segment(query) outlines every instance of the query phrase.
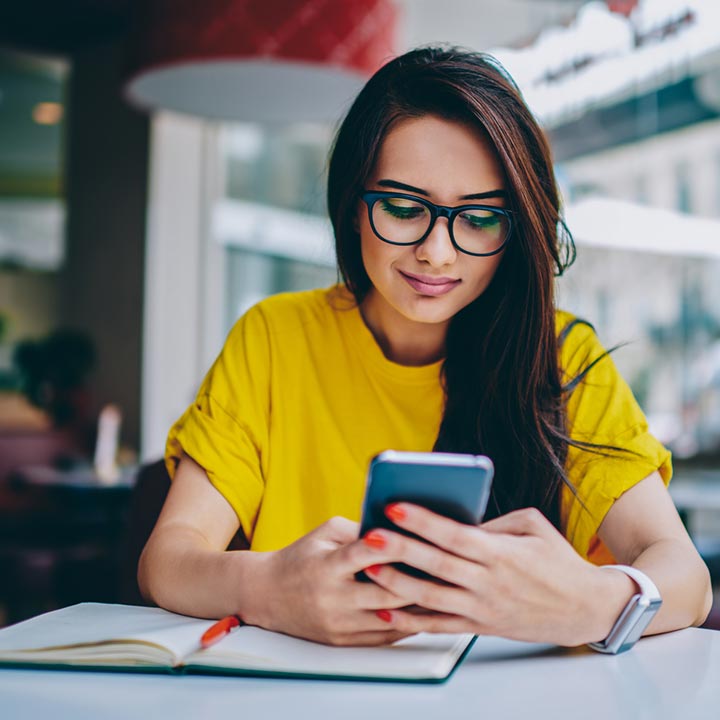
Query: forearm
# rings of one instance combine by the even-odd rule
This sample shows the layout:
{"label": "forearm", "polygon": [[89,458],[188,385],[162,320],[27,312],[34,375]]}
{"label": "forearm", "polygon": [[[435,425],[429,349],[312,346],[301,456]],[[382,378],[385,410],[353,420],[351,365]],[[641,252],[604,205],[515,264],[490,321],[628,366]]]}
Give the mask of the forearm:
{"label": "forearm", "polygon": [[216,618],[235,613],[251,624],[261,624],[260,614],[262,594],[259,589],[261,571],[270,554],[247,551],[220,551],[208,547],[201,536],[191,529],[182,527],[164,527],[161,533],[152,536],[141,556],[138,569],[138,583],[143,596],[166,609],[190,616]]}
{"label": "forearm", "polygon": [[[663,601],[662,606],[644,633],[648,635],[661,633],[701,624],[709,612],[712,602],[712,594],[708,570],[692,546],[680,539],[667,539],[658,541],[647,548],[632,562],[632,566],[645,573],[656,584]],[[599,578],[603,586],[596,591],[596,640],[600,640],[607,636],[614,623],[632,596],[638,592],[636,584],[626,575],[618,571],[600,570]]]}

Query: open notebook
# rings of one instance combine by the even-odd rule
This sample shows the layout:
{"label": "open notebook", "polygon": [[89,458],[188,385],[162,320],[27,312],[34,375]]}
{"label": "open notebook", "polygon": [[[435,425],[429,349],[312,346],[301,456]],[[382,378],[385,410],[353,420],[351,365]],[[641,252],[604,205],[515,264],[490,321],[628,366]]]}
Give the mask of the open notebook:
{"label": "open notebook", "polygon": [[92,603],[84,603],[44,614],[0,630],[0,666],[48,667],[153,672],[296,676],[301,677],[428,682],[440,682],[447,679],[472,645],[475,636],[418,634],[387,646],[367,648],[361,647],[342,648],[323,645],[250,626],[242,626],[211,647],[203,650],[199,644],[200,637],[214,622],[178,615],[158,608]]}

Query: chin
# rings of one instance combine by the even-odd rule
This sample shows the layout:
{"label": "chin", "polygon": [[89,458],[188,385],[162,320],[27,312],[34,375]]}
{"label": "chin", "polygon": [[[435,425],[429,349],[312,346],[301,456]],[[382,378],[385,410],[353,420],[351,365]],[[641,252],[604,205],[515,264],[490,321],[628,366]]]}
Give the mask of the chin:
{"label": "chin", "polygon": [[456,302],[449,302],[443,298],[435,298],[418,296],[411,303],[403,303],[397,307],[398,311],[408,319],[414,322],[430,324],[446,323],[468,303],[460,304]]}

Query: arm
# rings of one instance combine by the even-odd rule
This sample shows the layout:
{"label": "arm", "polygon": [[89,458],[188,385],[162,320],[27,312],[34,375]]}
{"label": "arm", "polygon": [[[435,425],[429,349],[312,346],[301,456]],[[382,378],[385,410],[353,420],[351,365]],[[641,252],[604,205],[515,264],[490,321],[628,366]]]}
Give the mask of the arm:
{"label": "arm", "polygon": [[238,613],[246,623],[322,642],[347,645],[373,645],[391,643],[407,634],[388,627],[375,615],[374,610],[385,607],[398,607],[404,600],[373,584],[355,582],[354,575],[373,561],[373,550],[357,538],[358,524],[342,518],[333,518],[286,548],[275,552],[224,551],[239,526],[237,516],[225,499],[211,484],[203,468],[186,455],[181,460],[159,519],[140,558],[138,580],[143,596],[172,611],[193,616],[215,618]]}
{"label": "arm", "polygon": [[[658,473],[654,473],[623,494],[612,506],[599,528],[598,534],[620,564],[631,565],[646,573],[657,586],[664,603],[644,634],[652,634],[702,624],[709,612],[712,604],[712,593],[708,569],[698,554]],[[621,573],[612,573],[618,576],[616,606],[623,607],[636,590],[633,582]],[[623,583],[626,587],[625,592],[620,591]]]}
{"label": "arm", "polygon": [[219,617],[239,611],[251,623],[256,617],[252,593],[248,594],[245,589],[254,586],[254,579],[264,560],[263,553],[223,552],[239,527],[238,518],[228,503],[209,481],[203,468],[187,456],[183,456],[157,523],[140,558],[138,569],[138,584],[145,598],[174,612],[201,617]]}

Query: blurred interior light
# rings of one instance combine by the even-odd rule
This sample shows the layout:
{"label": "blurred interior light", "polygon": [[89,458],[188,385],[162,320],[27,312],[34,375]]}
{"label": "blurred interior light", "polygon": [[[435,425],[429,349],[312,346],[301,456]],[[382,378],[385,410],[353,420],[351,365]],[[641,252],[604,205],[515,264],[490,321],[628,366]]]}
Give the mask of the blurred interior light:
{"label": "blurred interior light", "polygon": [[55,125],[59,123],[63,116],[63,107],[60,103],[54,102],[40,102],[35,105],[32,111],[33,120],[38,124],[43,125]]}

